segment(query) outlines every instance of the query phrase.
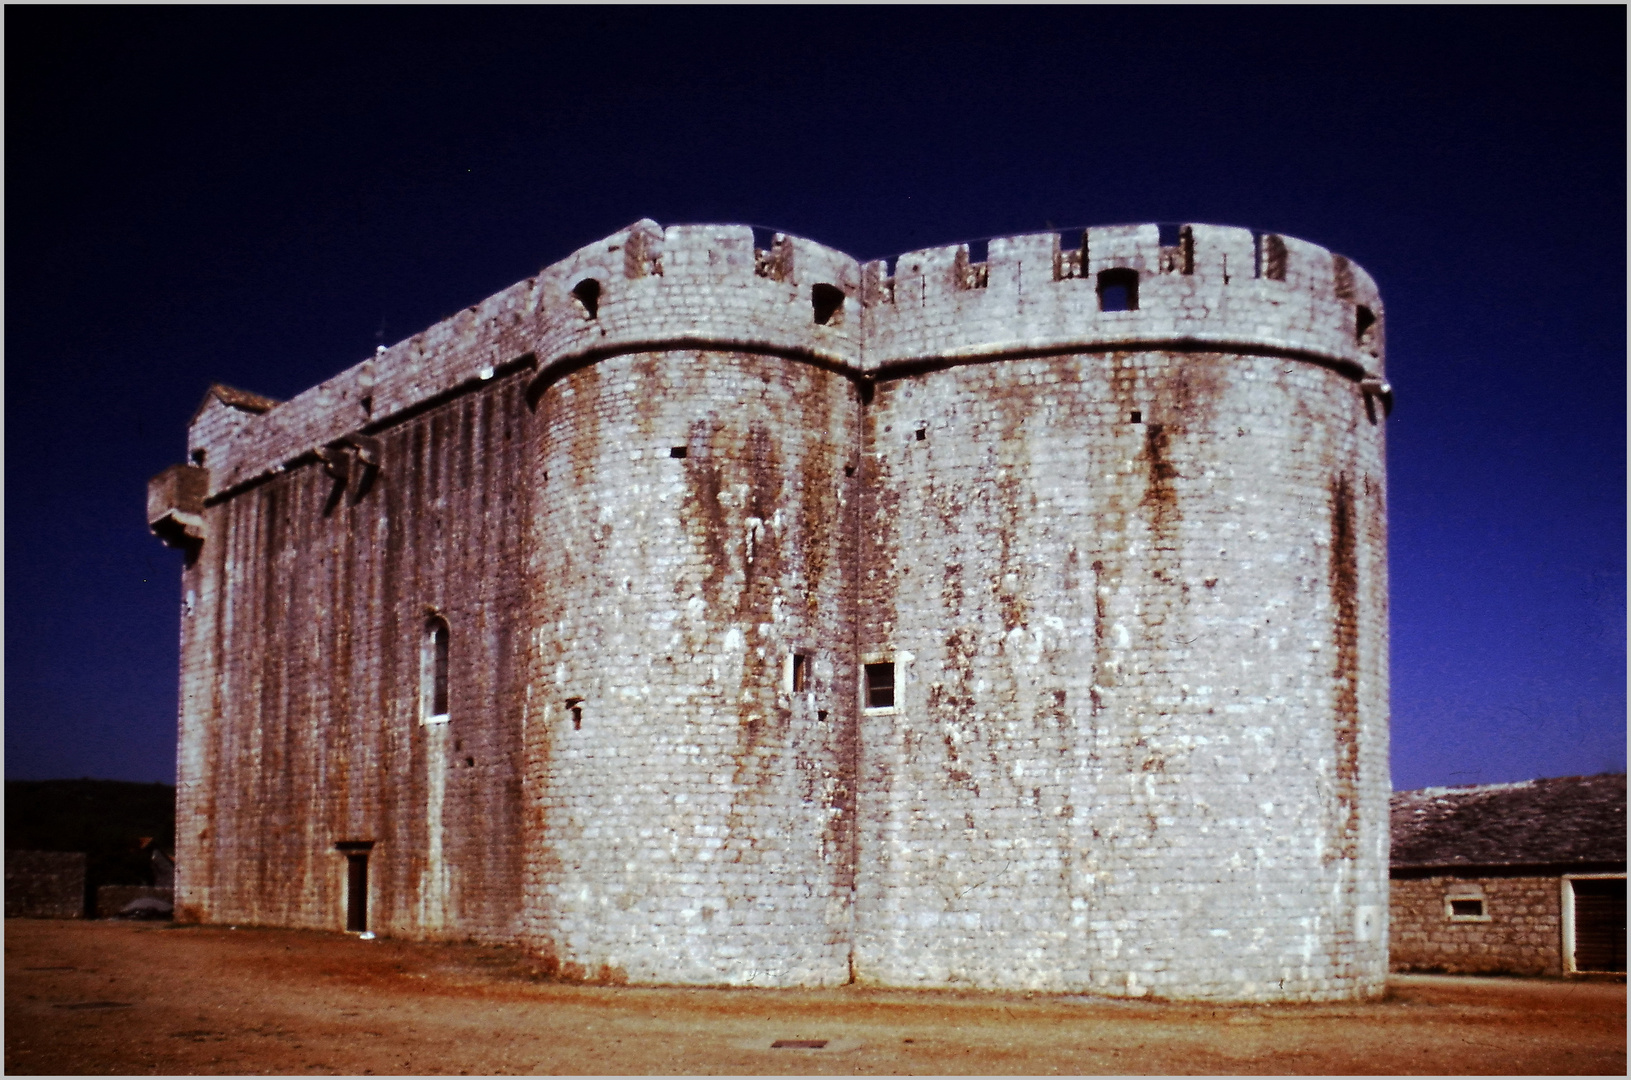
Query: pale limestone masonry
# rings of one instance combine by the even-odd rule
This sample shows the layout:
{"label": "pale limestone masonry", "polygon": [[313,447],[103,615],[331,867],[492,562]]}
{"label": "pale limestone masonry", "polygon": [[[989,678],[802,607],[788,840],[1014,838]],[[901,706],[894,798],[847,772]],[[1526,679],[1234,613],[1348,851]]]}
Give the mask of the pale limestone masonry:
{"label": "pale limestone masonry", "polygon": [[1096,228],[932,249],[865,265],[808,241],[731,226],[669,227],[643,220],[281,405],[219,389],[191,431],[192,462],[155,477],[148,518],[185,549],[177,906],[185,918],[343,927],[361,848],[372,842],[359,911],[378,933],[520,942],[565,976],[649,983],[986,987],[1218,1000],[1327,1000],[1379,994],[1387,967],[1387,618],[1382,307],[1372,281],[1348,260],[1292,238],[1210,226]]}
{"label": "pale limestone masonry", "polygon": [[[1392,938],[1391,963],[1395,970],[1410,971],[1426,970],[1470,974],[1498,973],[1561,976],[1563,972],[1561,884],[1559,877],[1470,877],[1446,875],[1393,881],[1391,904]],[[1451,898],[1480,900],[1483,916],[1456,917],[1448,905]]]}

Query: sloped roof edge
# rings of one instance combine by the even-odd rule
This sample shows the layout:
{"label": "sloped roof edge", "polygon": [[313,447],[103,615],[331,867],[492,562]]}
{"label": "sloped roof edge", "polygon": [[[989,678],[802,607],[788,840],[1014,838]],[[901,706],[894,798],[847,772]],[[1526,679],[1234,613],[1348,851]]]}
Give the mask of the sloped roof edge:
{"label": "sloped roof edge", "polygon": [[242,411],[258,414],[264,413],[282,403],[282,401],[215,382],[209,388],[188,421],[189,426],[196,422],[212,398],[220,401],[224,404]]}
{"label": "sloped roof edge", "polygon": [[1626,776],[1621,772],[1588,776],[1548,778],[1522,782],[1449,788],[1439,787],[1394,793],[1391,800],[1392,867],[1399,868],[1542,865],[1626,861]]}

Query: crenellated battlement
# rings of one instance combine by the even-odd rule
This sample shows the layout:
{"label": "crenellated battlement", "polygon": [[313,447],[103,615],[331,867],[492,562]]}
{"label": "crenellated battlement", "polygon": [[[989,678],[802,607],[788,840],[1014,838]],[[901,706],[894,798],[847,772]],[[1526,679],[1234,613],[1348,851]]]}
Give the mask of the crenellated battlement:
{"label": "crenellated battlement", "polygon": [[1382,306],[1373,280],[1349,260],[1296,238],[1219,226],[1184,225],[1165,238],[1161,227],[1150,223],[988,239],[984,260],[976,261],[965,243],[905,253],[893,265],[876,260],[862,268],[867,325],[864,367],[874,375],[925,364],[1061,352],[1173,347],[1270,351],[1327,363],[1357,377],[1382,377]]}
{"label": "crenellated battlement", "polygon": [[683,349],[754,352],[814,363],[869,380],[947,364],[1066,353],[1161,348],[1267,353],[1317,362],[1384,389],[1384,316],[1375,284],[1361,268],[1323,248],[1291,237],[1209,225],[1121,225],[993,238],[982,243],[945,245],[866,263],[802,238],[728,225],[662,226],[642,219],[262,414],[232,428],[195,432],[190,448],[210,471],[212,498],[264,477],[354,434],[379,429],[394,417],[501,374],[528,368],[533,398],[563,372],[614,354]]}

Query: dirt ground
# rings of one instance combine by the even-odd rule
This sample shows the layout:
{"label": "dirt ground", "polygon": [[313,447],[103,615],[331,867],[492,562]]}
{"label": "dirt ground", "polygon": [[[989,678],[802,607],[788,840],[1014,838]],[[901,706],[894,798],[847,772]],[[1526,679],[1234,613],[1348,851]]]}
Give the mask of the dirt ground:
{"label": "dirt ground", "polygon": [[[1073,996],[876,990],[784,991],[587,986],[542,980],[520,951],[465,945],[425,944],[286,930],[11,919],[5,925],[5,1072],[12,1074],[288,1074],[677,1073],[1274,1074],[1625,1074],[1627,988],[1621,983],[1416,976],[1395,977],[1386,1000],[1367,1004],[1213,1007]],[[824,1047],[772,1046],[777,1040],[826,1040]]]}

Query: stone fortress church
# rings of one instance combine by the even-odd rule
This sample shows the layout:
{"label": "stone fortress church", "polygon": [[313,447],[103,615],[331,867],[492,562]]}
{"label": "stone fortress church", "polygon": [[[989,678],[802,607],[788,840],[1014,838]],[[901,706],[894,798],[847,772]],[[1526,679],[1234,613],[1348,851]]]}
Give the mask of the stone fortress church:
{"label": "stone fortress church", "polygon": [[518,944],[563,976],[639,983],[1003,988],[1238,1001],[1327,1000],[1379,994],[1387,968],[1389,786],[1383,312],[1373,281],[1348,259],[1290,237],[1213,226],[1124,226],[1008,237],[863,264],[814,242],[742,227],[638,222],[284,403],[213,386],[189,426],[189,461],[154,477],[148,496],[153,531],[184,550],[177,896],[180,918]]}

